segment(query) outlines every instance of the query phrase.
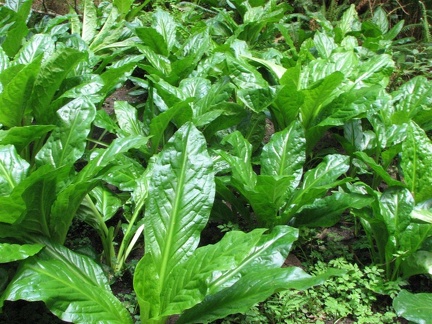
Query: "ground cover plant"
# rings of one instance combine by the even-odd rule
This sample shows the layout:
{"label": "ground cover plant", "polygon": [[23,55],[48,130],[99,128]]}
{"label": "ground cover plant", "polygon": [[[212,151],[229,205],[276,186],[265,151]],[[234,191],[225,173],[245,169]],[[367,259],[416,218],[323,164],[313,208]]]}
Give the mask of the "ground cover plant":
{"label": "ground cover plant", "polygon": [[[53,315],[66,322],[146,323],[267,322],[305,323],[349,320],[361,323],[398,321],[402,318],[419,323],[430,323],[430,293],[432,220],[431,215],[431,127],[432,84],[427,73],[420,72],[429,63],[424,59],[412,74],[400,73],[409,39],[405,38],[404,21],[393,17],[384,4],[362,15],[348,0],[338,7],[335,0],[318,6],[305,0],[300,11],[298,1],[290,4],[280,1],[183,2],[83,1],[67,14],[41,18],[32,11],[32,0],[6,1],[0,7],[0,305],[2,321],[15,320],[9,310],[23,301],[42,302]],[[116,97],[119,89],[128,89],[133,101],[117,100],[108,109],[106,103]],[[429,29],[427,3],[420,2],[425,32]],[[349,238],[330,234],[340,228]],[[422,45],[427,45],[428,35],[422,34]],[[414,288],[413,282],[420,279],[423,284]]]}

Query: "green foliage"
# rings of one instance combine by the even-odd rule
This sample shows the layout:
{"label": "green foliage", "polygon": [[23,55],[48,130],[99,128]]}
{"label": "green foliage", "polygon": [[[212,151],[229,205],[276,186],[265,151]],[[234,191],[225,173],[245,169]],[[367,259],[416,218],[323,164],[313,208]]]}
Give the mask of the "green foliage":
{"label": "green foliage", "polygon": [[[313,314],[316,322],[350,317],[359,322],[390,322],[395,315],[373,313],[378,292],[395,297],[401,278],[432,273],[430,244],[432,224],[430,178],[431,84],[429,79],[427,45],[418,47],[423,53],[405,74],[397,70],[410,65],[404,58],[414,55],[399,36],[405,25],[386,12],[386,6],[376,6],[367,20],[346,2],[328,1],[319,4],[297,1],[291,5],[272,0],[190,3],[114,0],[97,5],[88,0],[82,2],[82,21],[74,10],[67,15],[44,19],[32,27],[31,1],[7,1],[0,9],[0,251],[4,252],[0,274],[1,302],[18,300],[43,301],[57,317],[74,322],[132,322],[131,317],[110,289],[100,261],[105,265],[109,279],[134,270],[134,286],[142,322],[165,322],[171,315],[180,315],[178,323],[207,322],[238,312],[249,312],[244,321],[306,321],[304,314]],[[320,262],[308,266],[314,277],[295,267],[281,268],[301,227],[318,228],[336,225],[347,213],[356,216],[356,240],[369,248],[372,265],[361,269],[340,259],[329,260],[330,249],[310,254]],[[86,257],[63,246],[74,219],[83,221],[94,229],[101,242],[102,258],[91,252]],[[116,99],[112,111],[101,110],[105,99],[127,80],[139,98],[135,104]],[[416,298],[402,292],[394,303],[399,315],[412,319],[417,313],[410,299]],[[207,223],[218,225],[227,234],[213,244],[202,243]],[[429,11],[421,4],[426,41],[429,33]],[[144,241],[144,253],[129,263],[135,245]],[[286,291],[249,311],[251,306],[282,290]],[[337,274],[320,288],[310,288]],[[129,305],[136,317],[138,307]],[[341,246],[345,259],[349,253]]]}
{"label": "green foliage", "polygon": [[423,293],[413,294],[403,289],[394,300],[393,305],[398,315],[406,319],[415,323],[426,323],[431,320],[430,311],[429,313],[431,298],[431,293]]}
{"label": "green foliage", "polygon": [[343,258],[336,258],[326,264],[320,261],[310,267],[310,271],[317,275],[326,271],[331,267],[343,270],[346,274],[328,280],[322,285],[301,292],[287,291],[277,293],[263,303],[257,305],[245,314],[228,317],[223,323],[233,323],[237,322],[248,323],[261,322],[284,323],[325,323],[329,321],[335,321],[349,318],[357,323],[394,323],[396,315],[388,305],[385,309],[376,310],[377,301],[383,298],[382,294],[396,294],[400,289],[399,287],[391,288],[383,277],[382,270],[375,266],[367,267],[361,269],[356,265],[348,262]]}

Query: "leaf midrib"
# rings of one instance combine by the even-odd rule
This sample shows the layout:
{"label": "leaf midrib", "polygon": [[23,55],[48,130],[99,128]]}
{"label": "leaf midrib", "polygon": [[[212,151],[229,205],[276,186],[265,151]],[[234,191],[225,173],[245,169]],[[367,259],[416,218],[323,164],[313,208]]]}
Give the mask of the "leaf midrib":
{"label": "leaf midrib", "polygon": [[169,215],[170,219],[168,232],[162,253],[162,259],[160,271],[160,280],[162,288],[162,292],[166,281],[166,276],[169,260],[171,253],[175,232],[174,232],[177,221],[179,214],[178,210],[181,203],[181,199],[183,195],[184,184],[186,175],[187,151],[190,128],[187,131],[185,138],[186,138],[185,145],[182,155],[181,171],[178,182],[176,188],[176,196],[173,207],[172,211]]}

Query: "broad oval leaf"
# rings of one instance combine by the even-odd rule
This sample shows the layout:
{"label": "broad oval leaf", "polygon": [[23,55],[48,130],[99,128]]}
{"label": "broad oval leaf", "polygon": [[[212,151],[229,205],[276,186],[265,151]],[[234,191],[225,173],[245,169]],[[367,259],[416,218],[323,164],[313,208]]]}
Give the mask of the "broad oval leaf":
{"label": "broad oval leaf", "polygon": [[5,300],[15,301],[21,299],[29,301],[44,301],[49,309],[57,316],[63,320],[75,323],[115,323],[122,324],[133,323],[129,313],[119,300],[111,292],[107,279],[101,267],[88,257],[75,253],[60,245],[54,245],[45,240],[46,247],[37,255],[26,260],[18,270],[15,276],[9,284],[0,300],[0,304]]}
{"label": "broad oval leaf", "polygon": [[432,323],[432,314],[431,310],[432,300],[432,293],[422,293],[414,294],[409,292],[403,289],[393,301],[393,306],[396,311],[397,315],[415,323],[423,324]]}
{"label": "broad oval leaf", "polygon": [[36,159],[39,164],[50,164],[57,168],[68,164],[72,164],[84,154],[87,136],[90,132],[91,124],[96,114],[96,109],[93,103],[86,98],[82,97],[72,101],[63,107],[57,112],[59,117],[58,127],[53,132],[42,149],[36,154]]}
{"label": "broad oval leaf", "polygon": [[25,259],[38,253],[45,245],[39,244],[22,244],[24,245],[16,244],[0,243],[0,263],[6,263]]}
{"label": "broad oval leaf", "polygon": [[32,126],[17,127],[13,127],[7,130],[0,130],[0,144],[4,145],[11,144],[16,147],[17,151],[21,151],[23,149],[28,145],[35,140],[39,139],[55,128],[55,126],[51,125],[30,125]]}
{"label": "broad oval leaf", "polygon": [[279,268],[251,271],[232,286],[206,298],[202,303],[186,311],[179,319],[176,323],[207,323],[214,320],[225,317],[230,314],[245,312],[256,303],[264,300],[277,291],[285,289],[294,289],[303,290],[322,283],[329,277],[342,274],[342,272],[334,269],[318,276],[312,277],[299,268],[295,267],[289,267],[287,268]]}
{"label": "broad oval leaf", "polygon": [[[39,71],[42,57],[39,57],[29,64],[25,65],[19,72],[13,75],[10,75],[10,79],[7,84],[3,84],[4,88],[0,95],[0,123],[1,123],[8,127],[18,126],[22,125],[24,116],[30,96],[32,92],[36,77]],[[12,67],[10,69],[16,69],[16,67]]]}
{"label": "broad oval leaf", "polygon": [[165,41],[168,51],[171,51],[175,44],[177,39],[176,34],[177,24],[169,13],[161,10],[157,10],[154,14],[154,22],[152,26],[163,38]]}
{"label": "broad oval leaf", "polygon": [[55,42],[52,36],[47,34],[36,34],[22,47],[17,55],[16,62],[22,64],[29,64],[34,61],[36,57],[42,54],[44,58],[47,57],[53,53],[55,49]]}
{"label": "broad oval leaf", "polygon": [[116,101],[114,104],[114,108],[115,114],[117,118],[117,121],[122,131],[123,131],[128,135],[145,135],[143,129],[142,122],[138,120],[138,116],[137,109],[125,101]]}
{"label": "broad oval leaf", "polygon": [[160,281],[164,284],[173,268],[186,261],[198,245],[200,232],[207,222],[215,193],[214,175],[212,169],[212,162],[206,150],[206,143],[204,137],[190,122],[179,129],[166,145],[152,166],[149,184],[149,196],[145,216],[145,232],[146,252],[151,254],[159,271]]}
{"label": "broad oval leaf", "polygon": [[164,315],[177,314],[203,301],[206,295],[213,294],[231,286],[249,272],[260,270],[264,271],[280,267],[288,255],[293,243],[297,238],[298,230],[288,226],[278,226],[270,233],[262,235],[266,229],[256,229],[249,233],[234,231],[227,233],[222,240],[215,244],[199,248],[185,264],[176,268],[170,278],[167,290],[162,292],[164,299],[162,305],[162,311]]}
{"label": "broad oval leaf", "polygon": [[390,235],[395,235],[399,238],[400,233],[404,231],[411,222],[411,213],[414,207],[414,200],[409,190],[402,188],[394,187],[396,188],[390,188],[386,190],[380,199],[380,204],[381,214],[386,225],[388,231]]}
{"label": "broad oval leaf", "polygon": [[10,194],[17,184],[27,176],[27,172],[30,166],[28,162],[21,158],[17,153],[14,146],[10,145],[0,146],[0,196],[4,196]]}
{"label": "broad oval leaf", "polygon": [[264,145],[261,157],[261,174],[265,175],[280,176],[294,176],[295,180],[291,183],[290,188],[292,189],[296,188],[300,181],[303,171],[303,165],[306,159],[306,142],[303,129],[299,121],[295,121],[282,131],[274,134],[273,134],[268,144]]}
{"label": "broad oval leaf", "polygon": [[406,139],[402,145],[402,157],[401,166],[403,173],[404,179],[414,197],[416,202],[420,202],[432,198],[432,176],[430,172],[432,168],[432,143],[425,132],[415,123],[411,122],[409,125]]}
{"label": "broad oval leaf", "polygon": [[35,82],[34,90],[30,99],[31,108],[38,124],[50,124],[54,123],[55,117],[55,111],[51,110],[50,103],[63,81],[72,69],[80,62],[86,58],[86,53],[70,48],[62,48],[46,61],[41,68],[40,72]]}

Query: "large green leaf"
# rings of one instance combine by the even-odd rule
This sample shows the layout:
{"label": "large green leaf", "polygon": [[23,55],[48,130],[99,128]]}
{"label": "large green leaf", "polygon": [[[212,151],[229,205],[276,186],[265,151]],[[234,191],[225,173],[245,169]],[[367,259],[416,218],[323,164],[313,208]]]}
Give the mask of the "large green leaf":
{"label": "large green leaf", "polygon": [[349,157],[341,155],[335,154],[333,155],[327,155],[317,167],[308,171],[304,174],[302,186],[298,187],[290,199],[287,203],[287,207],[283,214],[281,221],[285,223],[303,206],[312,203],[315,199],[319,198],[331,189],[339,184],[347,181],[348,179],[337,180],[341,175],[348,171],[349,167]]}
{"label": "large green leaf", "polygon": [[411,221],[410,215],[414,207],[414,200],[411,194],[408,189],[402,188],[398,188],[396,187],[387,189],[380,198],[380,202],[381,214],[385,223],[387,227],[387,230],[390,235],[395,235],[398,239],[401,234],[407,228]]}
{"label": "large green leaf", "polygon": [[49,309],[62,320],[77,323],[101,323],[105,322],[122,324],[133,323],[129,313],[119,300],[112,294],[106,277],[101,267],[88,257],[73,252],[62,246],[52,244],[44,240],[45,247],[39,254],[26,260],[20,267],[15,276],[9,284],[0,300],[0,305],[5,300],[15,301],[21,299],[29,301],[44,301]]}
{"label": "large green leaf", "polygon": [[294,220],[294,225],[297,227],[305,226],[310,227],[329,227],[334,225],[339,222],[342,214],[348,209],[360,209],[370,205],[375,199],[366,195],[350,193],[336,192],[322,198],[316,199],[313,203],[302,206],[300,210],[296,214]]}
{"label": "large green leaf", "polygon": [[245,312],[258,302],[264,300],[277,291],[284,289],[294,289],[303,290],[315,285],[322,284],[328,277],[341,274],[341,272],[336,270],[330,271],[319,276],[313,277],[309,275],[299,268],[293,267],[287,268],[280,268],[260,270],[252,270],[238,281],[234,285],[206,298],[202,303],[186,311],[179,319],[176,323],[207,323],[234,313],[241,313]]}
{"label": "large green leaf", "polygon": [[[317,167],[306,172],[300,191],[300,196],[306,200],[313,198],[318,194],[325,193],[328,189],[332,188],[334,182],[343,174],[349,170],[349,157],[341,155],[335,154],[333,155],[327,155],[321,163]],[[298,195],[295,200],[298,201]]]}
{"label": "large green leaf", "polygon": [[163,36],[157,31],[153,28],[149,27],[143,27],[139,28],[136,28],[135,31],[136,35],[143,41],[144,45],[149,47],[150,48],[157,54],[168,56],[168,50],[167,45]]}
{"label": "large green leaf", "polygon": [[31,8],[33,1],[31,0],[6,0],[6,7],[7,7],[17,12],[22,20],[27,21],[29,15],[31,10]]}
{"label": "large green leaf", "polygon": [[369,167],[389,185],[392,186],[403,186],[403,183],[391,177],[389,173],[379,164],[375,162],[375,160],[367,155],[366,153],[362,152],[355,152],[354,155],[358,158],[362,160],[364,162],[369,165]]}
{"label": "large green leaf", "polygon": [[96,114],[95,106],[85,96],[72,101],[65,106],[58,110],[59,122],[44,146],[36,155],[36,159],[39,164],[50,164],[56,167],[60,167],[64,165],[75,163],[83,154],[85,150],[87,136],[90,131],[91,125]]}
{"label": "large green leaf", "polygon": [[50,103],[54,97],[64,79],[65,79],[73,68],[86,57],[86,53],[70,48],[62,48],[57,51],[56,54],[44,63],[36,80],[32,95],[30,99],[30,106],[38,124],[53,124],[55,120],[55,112],[50,107]]}
{"label": "large green leaf", "polygon": [[344,79],[344,75],[340,72],[334,72],[325,78],[316,83],[310,88],[303,91],[304,97],[304,101],[301,107],[300,112],[302,120],[303,126],[307,129],[314,124],[314,120],[319,114],[322,108],[334,98],[336,94],[335,92],[338,87]]}
{"label": "large green leaf", "polygon": [[22,126],[24,114],[25,114],[29,98],[33,89],[33,86],[40,67],[42,57],[40,57],[29,64],[23,67],[19,72],[12,76],[8,83],[5,85],[3,90],[0,94],[0,123],[8,127],[18,126]]}
{"label": "large green leaf", "polygon": [[392,93],[395,111],[392,117],[393,124],[407,123],[412,119],[422,127],[429,131],[432,127],[430,122],[431,114],[429,107],[432,105],[432,86],[429,80],[422,76],[417,76],[402,85],[399,89]]}
{"label": "large green leaf", "polygon": [[180,116],[179,120],[184,119],[187,121],[191,121],[192,117],[192,112],[187,101],[184,101],[172,106],[167,110],[152,118],[150,123],[149,130],[149,135],[151,136],[152,150],[154,153],[158,151],[160,143],[164,136],[166,130],[170,122],[171,122]]}
{"label": "large green leaf", "polygon": [[10,57],[14,57],[16,53],[17,53],[21,46],[21,42],[28,33],[28,29],[26,25],[26,20],[21,17],[20,14],[10,9],[5,6],[0,6],[0,20],[2,28],[0,30],[0,34],[2,38],[0,41],[1,46],[6,53]]}
{"label": "large green leaf", "polygon": [[96,200],[96,207],[102,216],[105,222],[112,218],[117,211],[122,205],[122,201],[111,191],[106,188],[101,186],[96,186],[91,192],[90,196]]}
{"label": "large green leaf", "polygon": [[130,10],[131,8],[131,6],[134,1],[132,0],[113,0],[113,5],[116,6],[120,13],[125,16]]}
{"label": "large green leaf", "polygon": [[115,166],[107,173],[102,175],[102,179],[108,183],[115,186],[123,191],[133,191],[137,186],[137,181],[143,173],[145,169],[139,162],[134,159],[121,154],[117,154],[115,160]]}
{"label": "large green leaf", "polygon": [[216,244],[198,248],[187,262],[180,266],[175,268],[168,282],[170,288],[163,292],[164,296],[164,304],[161,312],[166,315],[182,313],[182,311],[195,305],[203,300],[208,291],[209,282],[213,273],[221,272],[226,273],[230,270],[235,268],[259,241],[266,229],[256,229],[248,234],[234,231],[228,233]]}
{"label": "large green leaf", "polygon": [[415,323],[423,324],[432,323],[432,314],[431,310],[432,300],[432,294],[428,293],[422,293],[414,294],[409,292],[403,289],[393,301],[393,306],[396,311],[397,315]]}
{"label": "large green leaf", "polygon": [[293,183],[297,182],[293,175],[278,176],[258,175],[256,184],[253,189],[245,188],[242,192],[245,196],[252,207],[261,226],[272,227],[277,224],[279,224],[277,215],[291,193],[293,189]]}
{"label": "large green leaf", "polygon": [[77,182],[93,179],[101,171],[106,167],[119,155],[128,151],[133,148],[139,148],[147,145],[148,138],[140,136],[129,136],[131,137],[118,138],[113,141],[106,149],[102,149],[96,150],[91,154],[90,159],[87,165],[79,172]]}
{"label": "large green leaf", "polygon": [[243,136],[239,131],[235,131],[224,138],[223,143],[229,143],[233,149],[233,154],[231,155],[224,151],[219,151],[219,153],[230,165],[232,173],[232,182],[241,192],[243,188],[246,191],[253,190],[256,184],[256,174],[253,170],[251,162],[252,150],[252,146]]}
{"label": "large green leaf", "polygon": [[21,158],[17,153],[14,146],[10,145],[0,146],[0,196],[4,196],[10,194],[17,184],[27,176],[27,172],[30,166],[28,162]]}
{"label": "large green leaf", "polygon": [[426,133],[415,123],[411,122],[409,125],[407,133],[407,137],[402,146],[402,159],[401,166],[403,173],[404,179],[414,197],[416,202],[420,202],[432,198],[432,176],[430,172],[432,168],[432,144]]}
{"label": "large green leaf", "polygon": [[[35,140],[39,139],[55,128],[55,126],[47,125],[30,125],[32,126],[17,127],[13,127],[8,130],[0,130],[0,145],[6,145],[11,144],[16,147],[17,151],[21,151],[28,145]],[[36,151],[32,153],[37,153]]]}
{"label": "large green leaf", "polygon": [[176,34],[177,24],[169,13],[161,10],[158,10],[153,14],[154,20],[152,27],[164,38],[168,51],[171,51],[175,44],[177,39]]}
{"label": "large green leaf", "polygon": [[122,131],[123,131],[128,135],[144,135],[142,122],[138,120],[137,113],[137,109],[129,104],[125,101],[116,101],[114,104],[114,109],[117,119],[117,121]]}
{"label": "large green leaf", "polygon": [[261,174],[266,175],[279,176],[292,175],[295,179],[291,185],[291,189],[296,188],[300,181],[302,176],[304,163],[306,159],[306,155],[305,151],[306,147],[306,141],[304,137],[304,132],[300,122],[295,121],[282,131],[273,134],[269,142],[263,148],[261,156]]}
{"label": "large green leaf", "polygon": [[[163,150],[150,167],[151,177],[149,183],[149,191],[144,220],[145,230],[146,256],[151,255],[151,260],[147,257],[140,265],[139,277],[135,276],[135,281],[149,281],[162,292],[168,289],[167,283],[173,270],[178,266],[186,262],[198,245],[200,233],[207,222],[215,193],[214,176],[212,170],[212,162],[206,150],[206,143],[204,137],[191,123],[187,123],[179,129],[166,145]],[[148,292],[141,292],[146,295],[138,295],[141,299],[153,305],[150,317],[159,316],[157,308],[161,298],[152,290]]]}
{"label": "large green leaf", "polygon": [[38,253],[45,245],[39,244],[24,244],[22,245],[16,244],[0,243],[0,263],[6,263],[25,259]]}
{"label": "large green leaf", "polygon": [[234,284],[239,278],[254,270],[276,268],[282,265],[291,248],[293,242],[297,239],[298,230],[287,226],[278,226],[271,233],[262,235],[266,229],[256,229],[250,233],[246,233],[234,231],[226,234],[223,239],[214,245],[210,245],[197,249],[186,263],[174,269],[168,283],[169,289],[162,292],[163,296],[162,311],[163,315],[178,314],[204,300],[205,296],[216,293]]}
{"label": "large green leaf", "polygon": [[70,185],[58,193],[55,200],[52,205],[49,221],[49,228],[50,236],[54,242],[64,244],[67,233],[78,210],[85,196],[95,187],[99,180],[97,177],[93,179],[81,182],[76,182]]}
{"label": "large green leaf", "polygon": [[84,0],[84,9],[82,27],[82,38],[86,43],[90,43],[94,38],[97,32],[98,22],[97,14],[95,5],[93,1],[91,0]]}
{"label": "large green leaf", "polygon": [[[50,224],[51,208],[56,198],[59,185],[67,178],[70,172],[70,168],[66,167],[58,169],[54,169],[51,165],[45,165],[32,173],[16,187],[12,194],[13,197],[19,196],[20,199],[24,200],[25,210],[18,222],[21,229],[27,232],[41,234],[49,238],[52,233],[49,228]],[[68,216],[63,214],[62,216]]]}
{"label": "large green leaf", "polygon": [[304,100],[304,96],[302,92],[298,91],[295,83],[291,79],[290,82],[286,81],[286,84],[278,91],[272,104],[269,109],[273,116],[276,122],[278,129],[281,130],[289,126],[290,123],[298,116],[299,112]]}

